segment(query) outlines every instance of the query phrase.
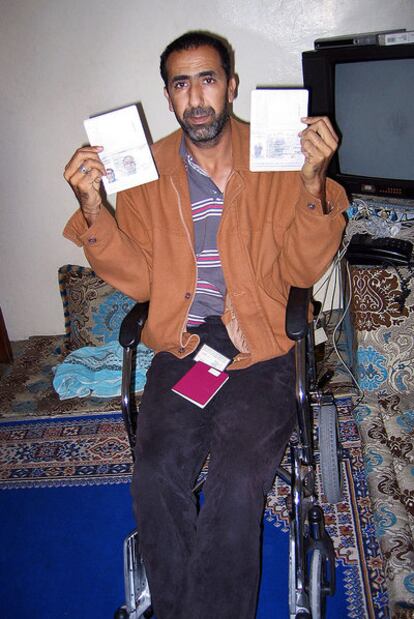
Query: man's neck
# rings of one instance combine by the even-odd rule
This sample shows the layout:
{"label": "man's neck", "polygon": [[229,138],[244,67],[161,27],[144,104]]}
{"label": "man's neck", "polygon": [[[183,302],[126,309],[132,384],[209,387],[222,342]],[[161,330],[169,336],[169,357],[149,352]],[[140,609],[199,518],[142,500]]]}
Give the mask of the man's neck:
{"label": "man's neck", "polygon": [[200,145],[192,142],[188,136],[184,135],[185,142],[187,150],[192,157],[196,160],[198,164],[209,176],[223,193],[227,180],[231,173],[233,165],[232,149],[231,128],[230,120],[228,120],[219,137],[214,143]]}

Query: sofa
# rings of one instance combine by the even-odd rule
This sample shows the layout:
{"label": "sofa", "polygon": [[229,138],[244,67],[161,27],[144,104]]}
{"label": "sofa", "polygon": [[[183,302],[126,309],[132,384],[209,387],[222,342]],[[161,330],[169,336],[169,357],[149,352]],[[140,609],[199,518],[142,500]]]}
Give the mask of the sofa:
{"label": "sofa", "polygon": [[362,440],[365,469],[373,508],[375,527],[383,556],[392,618],[414,617],[414,361],[414,272],[412,267],[396,269],[390,266],[364,267],[353,265],[350,269],[350,280],[352,297],[351,312],[355,349],[356,374],[365,397],[354,412]]}
{"label": "sofa", "polygon": [[[5,420],[57,417],[64,415],[81,416],[120,410],[121,400],[120,395],[121,367],[122,357],[109,351],[106,363],[100,363],[99,370],[118,370],[119,395],[112,397],[100,397],[101,391],[90,381],[90,388],[83,391],[83,397],[60,398],[53,387],[52,380],[57,368],[86,347],[100,347],[117,342],[120,325],[123,318],[135,302],[110,286],[102,280],[88,267],[73,265],[63,265],[58,272],[58,283],[63,305],[64,325],[64,333],[57,335],[34,336],[19,343],[17,354],[8,374],[2,378],[0,393],[0,419]],[[96,360],[93,359],[88,369],[96,370]],[[81,360],[86,368],[87,361]]]}

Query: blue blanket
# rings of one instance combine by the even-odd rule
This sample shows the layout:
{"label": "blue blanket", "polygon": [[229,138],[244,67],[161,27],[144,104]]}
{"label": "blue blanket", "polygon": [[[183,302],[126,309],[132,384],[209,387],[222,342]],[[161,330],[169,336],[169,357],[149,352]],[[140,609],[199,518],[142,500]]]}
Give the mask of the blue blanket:
{"label": "blue blanket", "polygon": [[[121,394],[122,363],[123,349],[117,341],[113,341],[98,347],[92,346],[81,348],[69,354],[62,363],[55,368],[55,375],[53,381],[53,386],[61,400],[77,397],[81,398],[89,396],[104,398],[112,398]],[[134,391],[139,392],[143,390],[146,379],[146,372],[150,365],[154,352],[142,344],[137,347]]]}

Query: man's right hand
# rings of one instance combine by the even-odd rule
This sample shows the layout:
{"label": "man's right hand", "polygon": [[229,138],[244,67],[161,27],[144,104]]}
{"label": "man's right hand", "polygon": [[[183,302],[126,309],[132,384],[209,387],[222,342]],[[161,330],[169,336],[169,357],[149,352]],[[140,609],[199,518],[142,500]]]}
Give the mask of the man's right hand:
{"label": "man's right hand", "polygon": [[103,147],[97,146],[89,146],[78,149],[65,167],[64,176],[65,180],[70,184],[77,198],[86,221],[90,227],[95,221],[102,206],[102,200],[100,192],[100,185],[102,176],[106,175],[106,171],[98,155],[103,149]]}

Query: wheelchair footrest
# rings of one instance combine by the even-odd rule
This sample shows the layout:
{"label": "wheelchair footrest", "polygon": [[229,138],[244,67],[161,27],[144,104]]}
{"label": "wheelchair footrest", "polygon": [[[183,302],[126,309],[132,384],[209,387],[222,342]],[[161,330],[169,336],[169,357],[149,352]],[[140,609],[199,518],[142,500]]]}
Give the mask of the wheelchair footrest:
{"label": "wheelchair footrest", "polygon": [[145,568],[141,557],[139,551],[138,532],[136,530],[124,540],[124,573],[127,616],[130,619],[139,619],[144,618],[151,605],[151,601],[148,583]]}

